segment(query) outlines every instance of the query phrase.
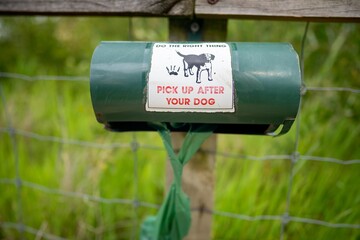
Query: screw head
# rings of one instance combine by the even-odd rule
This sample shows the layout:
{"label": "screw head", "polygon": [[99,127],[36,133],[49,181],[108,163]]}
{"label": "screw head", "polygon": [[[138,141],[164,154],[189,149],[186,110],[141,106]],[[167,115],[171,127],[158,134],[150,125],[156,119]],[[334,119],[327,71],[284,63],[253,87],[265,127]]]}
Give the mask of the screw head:
{"label": "screw head", "polygon": [[212,5],[216,4],[219,0],[207,0],[208,3]]}
{"label": "screw head", "polygon": [[192,24],[191,22],[190,28],[193,33],[195,33],[199,31],[200,30],[200,26],[198,22],[193,22]]}

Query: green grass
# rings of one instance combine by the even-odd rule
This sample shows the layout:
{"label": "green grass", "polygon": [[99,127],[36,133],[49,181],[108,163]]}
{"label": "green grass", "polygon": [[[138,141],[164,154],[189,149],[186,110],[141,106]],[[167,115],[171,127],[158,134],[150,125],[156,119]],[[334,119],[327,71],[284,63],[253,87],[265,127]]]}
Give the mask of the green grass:
{"label": "green grass", "polygon": [[[123,133],[119,134],[107,132],[96,121],[92,110],[88,82],[73,82],[43,81],[29,82],[13,79],[0,79],[0,83],[7,101],[7,108],[15,128],[44,135],[100,143],[125,143],[125,147],[113,149],[94,148],[58,142],[43,141],[16,135],[20,175],[23,180],[63,191],[78,192],[99,197],[133,199],[136,194],[140,201],[161,204],[164,195],[166,154],[164,150],[141,147],[134,153],[129,144],[134,140],[134,133]],[[61,75],[88,76],[92,51],[101,40],[129,40],[128,18],[18,18],[0,18],[0,71],[37,75]],[[68,197],[31,188],[25,185],[21,189],[23,220],[26,225],[56,235],[72,239],[128,239],[132,237],[134,227],[138,228],[145,217],[157,213],[154,209],[141,207],[135,212],[132,205],[99,203],[83,198]],[[290,161],[280,159],[261,161],[231,158],[218,156],[216,162],[215,210],[254,216],[261,215],[282,215],[286,210],[286,199],[290,169]],[[299,160],[294,167],[294,178],[291,195],[290,215],[336,223],[360,224],[360,164],[348,165]],[[300,134],[298,152],[302,155],[332,157],[347,160],[360,158],[360,105],[359,94],[328,92],[307,92],[303,99],[300,123]],[[347,87],[360,88],[360,26],[355,24],[312,23],[309,29],[305,52],[305,81],[308,86]],[[228,30],[228,41],[268,41],[291,42],[299,53],[305,23],[230,20]],[[256,136],[219,135],[217,151],[247,156],[286,155],[294,153],[296,131],[295,125],[287,135],[276,138]],[[213,239],[279,239],[281,221],[247,221],[221,216],[213,216]],[[360,239],[360,229],[331,228],[303,223],[290,222],[285,229],[285,239]],[[148,19],[134,18],[131,35],[134,40],[165,41],[168,33],[166,19]],[[19,215],[16,187],[10,184],[0,184],[0,222],[17,222]],[[0,178],[16,178],[15,158],[9,134],[0,132]],[[160,137],[155,133],[137,133],[135,137],[141,146],[150,145],[162,148]],[[19,239],[19,232],[9,228],[0,228],[0,239]],[[8,125],[3,102],[0,104],[0,127],[5,129]],[[138,161],[138,188],[134,179],[134,156]],[[31,233],[26,238],[35,238]]]}

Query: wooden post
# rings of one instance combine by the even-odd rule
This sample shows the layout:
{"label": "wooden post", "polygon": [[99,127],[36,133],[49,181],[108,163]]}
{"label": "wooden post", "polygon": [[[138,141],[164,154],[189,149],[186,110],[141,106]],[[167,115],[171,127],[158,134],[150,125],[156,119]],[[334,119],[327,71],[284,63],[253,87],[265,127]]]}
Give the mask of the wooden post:
{"label": "wooden post", "polygon": [[[215,177],[215,155],[208,153],[216,150],[216,143],[217,139],[216,135],[212,135],[209,139],[206,140],[199,150],[184,168],[183,177],[183,188],[186,194],[190,197],[191,203],[191,209],[196,209],[196,211],[192,211],[192,224],[186,240],[206,240],[211,239],[212,219],[212,215],[205,211],[207,209],[213,209],[213,201]],[[227,20],[213,19],[200,20],[195,23],[189,19],[169,18],[169,41],[186,41],[192,36],[199,39],[199,41],[225,41],[226,37]],[[172,133],[172,137],[173,147],[177,153],[180,148],[186,133]],[[171,166],[167,161],[167,171],[166,188],[168,190],[173,178]]]}

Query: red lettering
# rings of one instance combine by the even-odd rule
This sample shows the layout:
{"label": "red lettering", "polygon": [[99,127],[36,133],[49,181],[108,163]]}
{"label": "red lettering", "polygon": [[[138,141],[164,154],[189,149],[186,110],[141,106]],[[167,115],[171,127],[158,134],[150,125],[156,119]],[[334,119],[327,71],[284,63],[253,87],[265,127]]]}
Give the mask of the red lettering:
{"label": "red lettering", "polygon": [[199,87],[198,92],[196,93],[201,94],[224,94],[224,87],[222,86],[206,86],[202,87]]}
{"label": "red lettering", "polygon": [[202,87],[199,87],[198,92],[198,94],[204,94],[203,89]]}
{"label": "red lettering", "polygon": [[170,105],[190,105],[190,99],[188,98],[166,98],[167,104]]}
{"label": "red lettering", "polygon": [[219,88],[219,94],[224,94],[224,88],[225,87],[221,86]]}
{"label": "red lettering", "polygon": [[215,99],[214,98],[210,98],[208,102],[210,106],[211,105],[214,105],[215,103]]}
{"label": "red lettering", "polygon": [[209,105],[213,105],[215,104],[215,100],[214,98],[206,99],[208,98],[204,98],[198,99],[200,98],[194,98],[194,105],[204,105],[202,106]]}
{"label": "red lettering", "polygon": [[187,94],[191,94],[191,92],[195,89],[191,86],[182,86],[182,93]]}
{"label": "red lettering", "polygon": [[178,94],[178,86],[157,86],[157,93],[175,94]]}

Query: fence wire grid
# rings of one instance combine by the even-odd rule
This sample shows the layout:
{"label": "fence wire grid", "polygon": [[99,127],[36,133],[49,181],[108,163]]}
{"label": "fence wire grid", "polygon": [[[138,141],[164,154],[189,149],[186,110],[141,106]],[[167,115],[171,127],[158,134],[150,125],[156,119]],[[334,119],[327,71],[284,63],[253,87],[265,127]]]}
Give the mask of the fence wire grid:
{"label": "fence wire grid", "polygon": [[[17,211],[16,222],[0,222],[0,227],[4,229],[14,229],[18,231],[21,239],[25,239],[24,233],[28,233],[34,235],[36,239],[41,239],[62,240],[66,238],[47,233],[44,228],[35,228],[24,223],[23,202],[26,201],[22,196],[22,192],[24,188],[32,189],[50,195],[55,195],[106,204],[115,204],[128,205],[136,211],[141,207],[153,209],[158,209],[160,205],[139,200],[138,173],[138,153],[139,149],[146,149],[158,151],[164,151],[161,147],[149,144],[143,144],[138,141],[136,133],[134,133],[132,141],[127,143],[118,142],[112,143],[99,143],[74,139],[43,135],[38,133],[19,129],[14,126],[14,122],[9,112],[5,95],[0,82],[0,97],[7,126],[0,126],[0,133],[8,135],[11,139],[12,153],[14,157],[15,174],[15,178],[0,178],[0,185],[13,185],[16,189],[16,202]],[[21,179],[17,137],[18,136],[24,137],[36,141],[59,143],[66,145],[73,145],[86,148],[109,149],[129,149],[132,151],[134,164],[133,179],[135,188],[133,198],[107,198],[81,193],[52,188]],[[208,152],[208,154],[231,159],[244,159],[255,161],[288,160],[290,163],[290,171],[288,181],[288,187],[286,195],[286,211],[281,215],[261,215],[251,216],[238,213],[221,211],[214,209],[191,209],[191,211],[201,211],[214,216],[219,216],[236,219],[244,221],[277,221],[281,223],[279,239],[284,239],[287,225],[291,222],[303,223],[322,226],[329,228],[339,228],[360,229],[360,224],[352,224],[337,222],[329,222],[321,220],[290,215],[292,186],[293,186],[294,168],[298,161],[312,161],[330,164],[350,165],[360,164],[360,159],[341,159],[328,157],[305,155],[300,154],[298,150],[300,138],[301,116],[301,104],[301,100],[296,123],[296,137],[292,154],[278,155],[251,156],[224,152],[214,151]],[[20,73],[0,72],[0,78],[8,78],[33,82],[42,81],[58,81],[89,82],[88,76],[30,76]],[[318,87],[306,86],[305,82],[302,78],[302,97],[309,92],[332,92],[335,94],[338,92],[347,92],[350,94],[360,94],[360,89],[341,87]],[[300,57],[300,61],[302,76],[304,76],[304,55],[305,43],[309,26],[309,21],[305,27],[302,39]],[[132,235],[128,238],[136,239],[137,229],[140,219],[135,215],[133,226]]]}

